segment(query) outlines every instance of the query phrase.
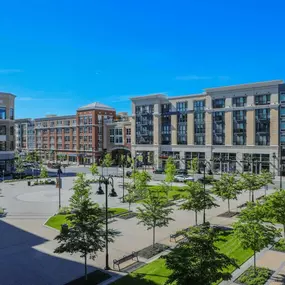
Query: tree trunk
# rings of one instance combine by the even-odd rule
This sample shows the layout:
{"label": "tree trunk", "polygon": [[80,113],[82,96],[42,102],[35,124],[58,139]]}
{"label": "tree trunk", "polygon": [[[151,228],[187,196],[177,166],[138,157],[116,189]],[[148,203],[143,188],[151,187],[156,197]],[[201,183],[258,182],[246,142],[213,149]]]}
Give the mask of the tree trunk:
{"label": "tree trunk", "polygon": [[85,279],[87,282],[87,277],[88,279],[87,274],[87,255],[86,253],[84,257],[85,261]]}
{"label": "tree trunk", "polygon": [[228,199],[228,213],[230,213],[230,199]]}
{"label": "tree trunk", "polygon": [[254,273],[256,276],[256,253],[254,250]]}
{"label": "tree trunk", "polygon": [[252,202],[254,202],[254,191],[252,191]]}
{"label": "tree trunk", "polygon": [[251,191],[249,189],[249,203],[251,200]]}
{"label": "tree trunk", "polygon": [[153,227],[153,248],[155,244],[155,227]]}
{"label": "tree trunk", "polygon": [[197,211],[195,211],[195,225],[197,226],[198,225],[197,216]]}

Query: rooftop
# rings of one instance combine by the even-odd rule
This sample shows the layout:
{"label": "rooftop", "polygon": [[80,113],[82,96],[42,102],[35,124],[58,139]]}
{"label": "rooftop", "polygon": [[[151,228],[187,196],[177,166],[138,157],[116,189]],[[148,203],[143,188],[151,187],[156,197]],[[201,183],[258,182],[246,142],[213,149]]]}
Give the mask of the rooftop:
{"label": "rooftop", "polygon": [[108,106],[104,104],[98,102],[94,102],[94,103],[89,104],[81,107],[77,109],[78,111],[87,110],[102,110],[115,111],[115,108]]}

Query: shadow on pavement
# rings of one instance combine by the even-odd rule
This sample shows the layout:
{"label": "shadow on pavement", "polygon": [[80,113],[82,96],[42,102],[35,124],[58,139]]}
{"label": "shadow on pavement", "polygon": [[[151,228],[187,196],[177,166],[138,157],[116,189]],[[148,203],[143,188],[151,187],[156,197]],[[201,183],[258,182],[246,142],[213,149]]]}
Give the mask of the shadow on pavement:
{"label": "shadow on pavement", "polygon": [[[62,285],[80,277],[84,274],[84,265],[78,262],[72,261],[45,253],[34,247],[38,246],[48,241],[48,240],[18,228],[9,224],[2,220],[0,220],[0,266],[1,270],[0,285]],[[92,272],[98,268],[89,265],[88,272]]]}

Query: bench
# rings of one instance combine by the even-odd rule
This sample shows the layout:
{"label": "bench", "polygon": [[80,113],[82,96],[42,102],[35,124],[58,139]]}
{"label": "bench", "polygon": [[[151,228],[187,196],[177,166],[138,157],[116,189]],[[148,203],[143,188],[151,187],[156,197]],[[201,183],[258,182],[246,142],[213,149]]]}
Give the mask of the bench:
{"label": "bench", "polygon": [[171,243],[174,239],[175,242],[177,242],[177,238],[181,236],[182,238],[183,236],[183,232],[185,232],[189,231],[190,228],[184,228],[186,229],[182,229],[182,230],[170,235],[170,241]]}
{"label": "bench", "polygon": [[115,269],[115,264],[118,268],[120,272],[121,268],[120,270],[120,264],[121,264],[127,261],[132,260],[135,258],[136,258],[137,262],[139,261],[138,257],[138,253],[136,252],[132,252],[132,254],[123,256],[122,258],[118,259],[114,259],[113,262],[113,269]]}

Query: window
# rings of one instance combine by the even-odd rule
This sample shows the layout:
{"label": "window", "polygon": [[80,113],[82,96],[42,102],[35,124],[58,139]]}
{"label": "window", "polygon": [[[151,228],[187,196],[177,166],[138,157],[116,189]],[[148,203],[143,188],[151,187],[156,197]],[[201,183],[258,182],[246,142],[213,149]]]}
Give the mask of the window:
{"label": "window", "polygon": [[110,143],[114,143],[114,136],[110,136]]}
{"label": "window", "polygon": [[225,106],[225,99],[223,98],[219,98],[221,99],[215,99],[212,101],[213,107],[214,108],[224,108]]}
{"label": "window", "polygon": [[66,142],[69,141],[70,141],[70,137],[69,136],[65,136],[64,139]]}
{"label": "window", "polygon": [[12,108],[10,108],[10,120],[14,120],[14,109]]}
{"label": "window", "polygon": [[62,125],[62,121],[57,121],[57,125],[60,126]]}
{"label": "window", "polygon": [[4,107],[0,107],[0,119],[6,119],[6,108]]}
{"label": "window", "polygon": [[176,110],[179,112],[186,112],[187,110],[187,102],[177,102],[176,105]]}
{"label": "window", "polygon": [[10,128],[10,134],[11,136],[14,135],[14,127],[12,125]]}
{"label": "window", "polygon": [[285,131],[285,122],[283,121],[280,122],[280,127],[281,131]]}
{"label": "window", "polygon": [[171,109],[171,104],[162,104],[161,107],[161,112],[162,114],[169,113]]}
{"label": "window", "polygon": [[6,126],[0,126],[0,135],[6,135]]}
{"label": "window", "polygon": [[285,108],[283,107],[281,107],[280,110],[280,115],[281,117],[285,117]]}
{"label": "window", "polygon": [[255,98],[255,105],[265,105],[270,104],[270,96],[271,98],[270,94],[265,94],[263,95],[256,95]]}
{"label": "window", "polygon": [[131,128],[127,128],[126,131],[126,135],[131,135]]}
{"label": "window", "polygon": [[281,103],[285,103],[285,92],[281,92],[283,93],[280,93],[280,101]]}
{"label": "window", "polygon": [[115,143],[118,144],[122,144],[123,143],[122,136],[116,136],[115,139]]}
{"label": "window", "polygon": [[194,101],[194,111],[204,111],[205,107],[205,100],[201,100],[197,101]]}
{"label": "window", "polygon": [[117,135],[121,136],[122,134],[122,129],[115,129],[115,135]]}
{"label": "window", "polygon": [[69,128],[65,128],[64,131],[64,133],[69,133],[70,131],[70,129]]}
{"label": "window", "polygon": [[68,150],[70,146],[68,145],[70,144],[65,144],[64,147],[64,149]]}
{"label": "window", "polygon": [[232,106],[235,107],[244,107],[246,105],[247,101],[247,97],[243,96],[245,97],[238,97],[232,98]]}
{"label": "window", "polygon": [[224,133],[225,129],[225,125],[224,112],[214,112],[213,115],[213,144],[216,145],[224,145],[225,141],[225,135]]}
{"label": "window", "polygon": [[62,129],[57,129],[57,134],[62,134]]}
{"label": "window", "polygon": [[14,148],[14,141],[11,141],[10,144],[10,150],[12,150],[13,152]]}
{"label": "window", "polygon": [[109,132],[111,137],[112,136],[114,135],[114,129],[110,129]]}
{"label": "window", "polygon": [[131,144],[131,138],[129,137],[126,138],[126,143],[129,144]]}

